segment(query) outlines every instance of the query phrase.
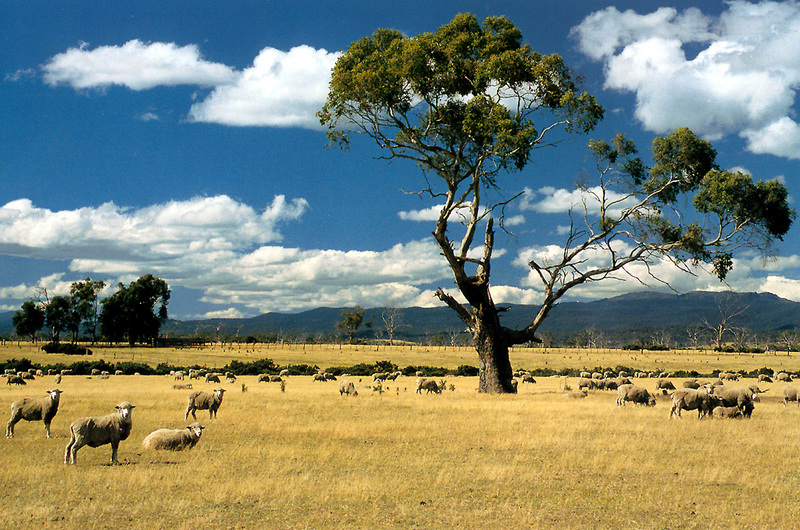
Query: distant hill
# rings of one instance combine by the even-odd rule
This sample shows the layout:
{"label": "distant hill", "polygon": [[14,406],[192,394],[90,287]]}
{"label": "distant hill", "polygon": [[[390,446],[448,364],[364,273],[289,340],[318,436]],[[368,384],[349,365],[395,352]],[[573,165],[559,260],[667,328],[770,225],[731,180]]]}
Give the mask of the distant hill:
{"label": "distant hill", "polygon": [[[701,323],[705,320],[713,322],[719,318],[718,302],[732,296],[732,303],[748,309],[734,321],[736,326],[762,331],[775,331],[800,328],[800,303],[787,300],[769,293],[732,293],[693,292],[686,294],[643,293],[628,294],[608,299],[589,302],[568,302],[560,304],[552,311],[540,331],[568,335],[584,329],[609,330],[625,330],[641,328],[679,328]],[[216,319],[185,321],[169,320],[162,330],[174,336],[188,336],[200,333],[215,334],[218,327],[221,334],[244,337],[255,334],[285,334],[290,332],[302,339],[307,337],[322,338],[336,332],[335,324],[341,320],[341,308],[319,308],[297,313],[269,313],[246,319]],[[448,307],[400,309],[400,326],[396,332],[396,338],[417,341],[440,333],[464,330],[464,325]],[[527,325],[538,308],[534,306],[514,305],[502,305],[509,309],[501,315],[504,326],[518,329]],[[364,322],[373,322],[372,331],[362,326],[360,335],[372,337],[376,332],[385,332],[381,317],[382,308],[366,309]],[[0,334],[9,334],[14,330],[11,321],[12,312],[0,313]]]}
{"label": "distant hill", "polygon": [[[719,318],[718,302],[732,296],[732,303],[748,309],[735,320],[735,325],[755,330],[772,331],[800,328],[800,303],[787,300],[768,293],[732,293],[693,292],[687,294],[637,293],[591,302],[569,302],[560,304],[552,310],[540,331],[558,334],[569,334],[583,329],[618,330],[641,328],[673,328],[701,324],[706,320],[713,322]],[[182,322],[170,321],[166,329],[178,334],[192,334],[198,331],[211,332],[219,326],[221,332],[245,336],[257,333],[283,333],[291,331],[300,336],[325,336],[336,331],[335,324],[341,320],[341,308],[319,308],[295,314],[269,313],[247,319],[221,319]],[[398,336],[411,340],[417,340],[443,331],[460,330],[465,326],[448,307],[432,308],[405,308],[400,310],[402,326],[397,331]],[[500,318],[505,326],[518,329],[529,324],[538,307],[521,305],[502,305],[509,308]],[[374,330],[382,330],[381,308],[366,309],[364,322],[372,322]]]}

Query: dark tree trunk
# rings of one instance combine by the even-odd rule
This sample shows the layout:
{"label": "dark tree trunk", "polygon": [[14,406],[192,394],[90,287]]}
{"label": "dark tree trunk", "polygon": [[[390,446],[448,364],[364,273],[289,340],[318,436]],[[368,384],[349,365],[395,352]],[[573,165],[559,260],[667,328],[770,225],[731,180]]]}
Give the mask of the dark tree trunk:
{"label": "dark tree trunk", "polygon": [[513,374],[509,356],[509,348],[504,339],[495,333],[488,333],[484,330],[479,330],[474,337],[474,345],[479,357],[479,393],[515,393],[516,389],[512,384]]}

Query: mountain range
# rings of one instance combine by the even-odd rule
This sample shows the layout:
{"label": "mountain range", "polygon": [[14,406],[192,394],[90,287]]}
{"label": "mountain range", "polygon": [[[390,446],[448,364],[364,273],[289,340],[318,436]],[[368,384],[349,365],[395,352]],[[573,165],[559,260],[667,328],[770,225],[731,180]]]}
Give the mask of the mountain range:
{"label": "mountain range", "polygon": [[[756,331],[778,331],[800,328],[800,304],[768,293],[693,292],[684,294],[646,292],[622,295],[612,298],[588,302],[567,302],[556,305],[539,331],[560,335],[569,335],[584,330],[674,329],[717,322],[721,317],[721,306],[743,310],[730,324]],[[324,338],[337,333],[336,324],[342,320],[342,308],[319,308],[297,313],[267,313],[252,318],[196,320],[187,321],[169,320],[162,328],[162,332],[170,336],[215,335],[233,335],[243,337],[256,334],[294,335],[299,338]],[[440,333],[458,333],[465,327],[448,307],[397,309],[399,316],[394,338],[419,341]],[[501,321],[507,327],[519,329],[529,324],[539,307],[522,305],[502,305],[508,309],[501,314]],[[382,319],[383,308],[365,309],[364,323],[358,335],[362,337],[387,336]],[[14,331],[10,320],[14,312],[0,313],[0,334],[7,335]]]}

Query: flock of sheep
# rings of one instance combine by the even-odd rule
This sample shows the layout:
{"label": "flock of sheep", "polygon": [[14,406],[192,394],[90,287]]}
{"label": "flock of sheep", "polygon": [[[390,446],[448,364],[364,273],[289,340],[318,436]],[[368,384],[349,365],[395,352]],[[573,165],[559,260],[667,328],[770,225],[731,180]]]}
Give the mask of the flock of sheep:
{"label": "flock of sheep", "polygon": [[[669,418],[680,418],[682,410],[696,410],[699,418],[707,417],[724,418],[750,418],[755,407],[753,403],[759,401],[759,394],[766,392],[756,384],[745,386],[725,385],[725,381],[739,381],[739,375],[721,371],[716,381],[685,380],[680,388],[676,388],[667,377],[673,374],[660,374],[656,384],[656,390],[661,390],[663,395],[669,395],[671,402]],[[579,391],[567,395],[574,398],[587,397],[589,389],[610,390],[617,390],[616,406],[624,406],[627,402],[653,407],[656,403],[656,396],[644,387],[633,384],[626,373],[622,372],[616,375],[584,372],[578,382]],[[796,401],[800,406],[800,386],[788,385],[782,388],[783,403],[786,407],[790,401]],[[760,375],[757,381],[769,383],[775,381],[791,383],[791,376],[784,372],[774,372],[772,377]],[[649,377],[650,374],[637,373],[635,377]]]}
{"label": "flock of sheep", "polygon": [[[676,388],[668,378],[671,374],[659,374],[655,389],[670,397],[671,403],[669,418],[680,418],[682,410],[697,411],[699,417],[733,418],[750,417],[762,391],[757,384],[746,386],[725,385],[725,381],[738,381],[736,374],[722,372],[716,381],[709,382],[697,380],[684,381],[682,388]],[[115,406],[116,411],[109,415],[78,418],[69,425],[70,438],[64,453],[64,464],[75,464],[77,451],[84,446],[97,447],[111,444],[111,464],[117,464],[118,443],[127,439],[131,432],[133,403],[125,401]],[[193,390],[187,397],[184,421],[191,414],[194,422],[181,429],[159,429],[147,435],[143,441],[143,449],[180,451],[194,447],[200,439],[204,428],[197,420],[195,411],[208,410],[210,420],[216,417],[223,400],[225,388],[218,388],[210,392]],[[567,393],[568,397],[581,398],[588,396],[588,390],[617,390],[616,404],[623,407],[628,401],[636,405],[655,406],[656,394],[632,382],[626,373],[584,373],[578,379],[578,391]],[[14,401],[11,406],[11,414],[6,427],[6,438],[13,438],[15,425],[22,420],[43,422],[47,439],[51,436],[50,425],[58,410],[62,390],[53,387],[42,399],[27,397]],[[444,389],[435,381],[417,373],[416,393],[440,393]],[[800,386],[787,385],[782,390],[784,407],[794,400],[800,407]],[[34,379],[33,373],[13,373],[7,370],[5,376],[8,384],[25,384],[25,380]],[[358,396],[355,383],[343,378],[338,385],[339,395]],[[401,372],[373,373],[373,384],[396,380]],[[773,373],[773,378],[761,375],[758,382],[792,382],[788,373]],[[207,382],[218,382],[222,374],[189,372],[190,380],[205,377]],[[536,383],[529,372],[515,372],[513,382],[515,388],[518,377],[524,383]],[[261,374],[257,382],[283,381],[287,373],[277,375]],[[325,381],[338,380],[331,374],[322,372],[312,376],[312,381]],[[187,374],[180,372],[173,372],[174,380],[182,380]],[[225,373],[226,382],[233,382],[237,379],[233,374]],[[649,377],[649,374],[636,373],[634,377]],[[192,388],[188,385],[174,385],[175,388]],[[62,372],[55,377],[60,384]]]}
{"label": "flock of sheep", "polygon": [[[118,464],[118,451],[119,443],[127,439],[132,429],[132,409],[136,407],[126,400],[115,406],[116,412],[108,415],[78,418],[69,425],[69,441],[65,449],[64,464],[75,464],[77,451],[84,446],[95,447],[110,445],[112,450],[111,463]],[[195,410],[209,410],[209,418],[215,418],[222,401],[225,389],[219,388],[211,392],[192,391],[188,396],[184,420],[190,413],[195,421],[182,429],[159,429],[146,436],[143,442],[143,448],[150,450],[170,450],[175,451],[193,448],[201,437],[204,427],[196,421]],[[43,398],[24,397],[13,402],[11,406],[11,415],[6,426],[6,438],[13,438],[15,425],[21,420],[32,421],[44,421],[46,438],[51,438],[50,425],[58,410],[62,390],[55,388],[45,392],[47,396]],[[6,372],[7,384],[13,384],[20,375]],[[56,379],[60,384],[61,374],[57,374]]]}

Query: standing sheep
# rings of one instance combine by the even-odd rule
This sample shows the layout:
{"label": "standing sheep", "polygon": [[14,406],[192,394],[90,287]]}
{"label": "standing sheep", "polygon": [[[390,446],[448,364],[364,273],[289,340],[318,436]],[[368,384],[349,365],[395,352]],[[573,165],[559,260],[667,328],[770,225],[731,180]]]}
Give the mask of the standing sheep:
{"label": "standing sheep", "polygon": [[416,393],[422,394],[422,390],[426,390],[428,394],[432,392],[437,394],[441,393],[441,389],[438,385],[435,380],[431,379],[421,378],[417,380],[417,384]]}
{"label": "standing sheep", "polygon": [[783,387],[782,391],[783,399],[783,403],[784,407],[788,406],[788,401],[794,401],[798,402],[798,406],[800,406],[800,399],[797,398],[800,394],[798,391],[800,387],[793,385],[790,385]]}
{"label": "standing sheep", "polygon": [[627,401],[630,401],[635,404],[642,404],[648,406],[653,406],[657,403],[655,397],[651,394],[643,387],[632,385],[622,385],[618,387],[617,406],[624,406]]}
{"label": "standing sheep", "polygon": [[217,388],[211,393],[196,391],[190,393],[187,399],[187,407],[185,413],[185,419],[187,419],[190,412],[196,421],[195,410],[209,410],[209,419],[216,417],[219,408],[222,402],[225,389],[221,388]]}
{"label": "standing sheep", "polygon": [[33,398],[23,398],[12,403],[11,408],[11,418],[7,421],[6,437],[11,438],[14,434],[14,425],[22,419],[28,421],[36,421],[43,420],[46,433],[46,438],[50,438],[50,425],[53,418],[58,411],[59,401],[61,391],[56,388],[47,391],[48,397],[39,399]]}
{"label": "standing sheep", "polygon": [[76,452],[85,445],[95,448],[107,444],[111,444],[112,450],[111,464],[118,464],[117,454],[119,443],[128,438],[132,427],[131,411],[135,406],[128,402],[122,402],[116,406],[117,412],[106,416],[98,417],[87,417],[76,420],[69,426],[70,440],[65,449],[64,464],[76,464]]}
{"label": "standing sheep", "polygon": [[358,396],[358,393],[355,388],[353,382],[346,380],[341,380],[339,383],[339,388],[340,396],[346,394],[353,397]]}
{"label": "standing sheep", "polygon": [[159,429],[149,434],[143,441],[143,449],[178,451],[194,447],[201,437],[204,428],[199,422],[195,422],[182,429]]}

